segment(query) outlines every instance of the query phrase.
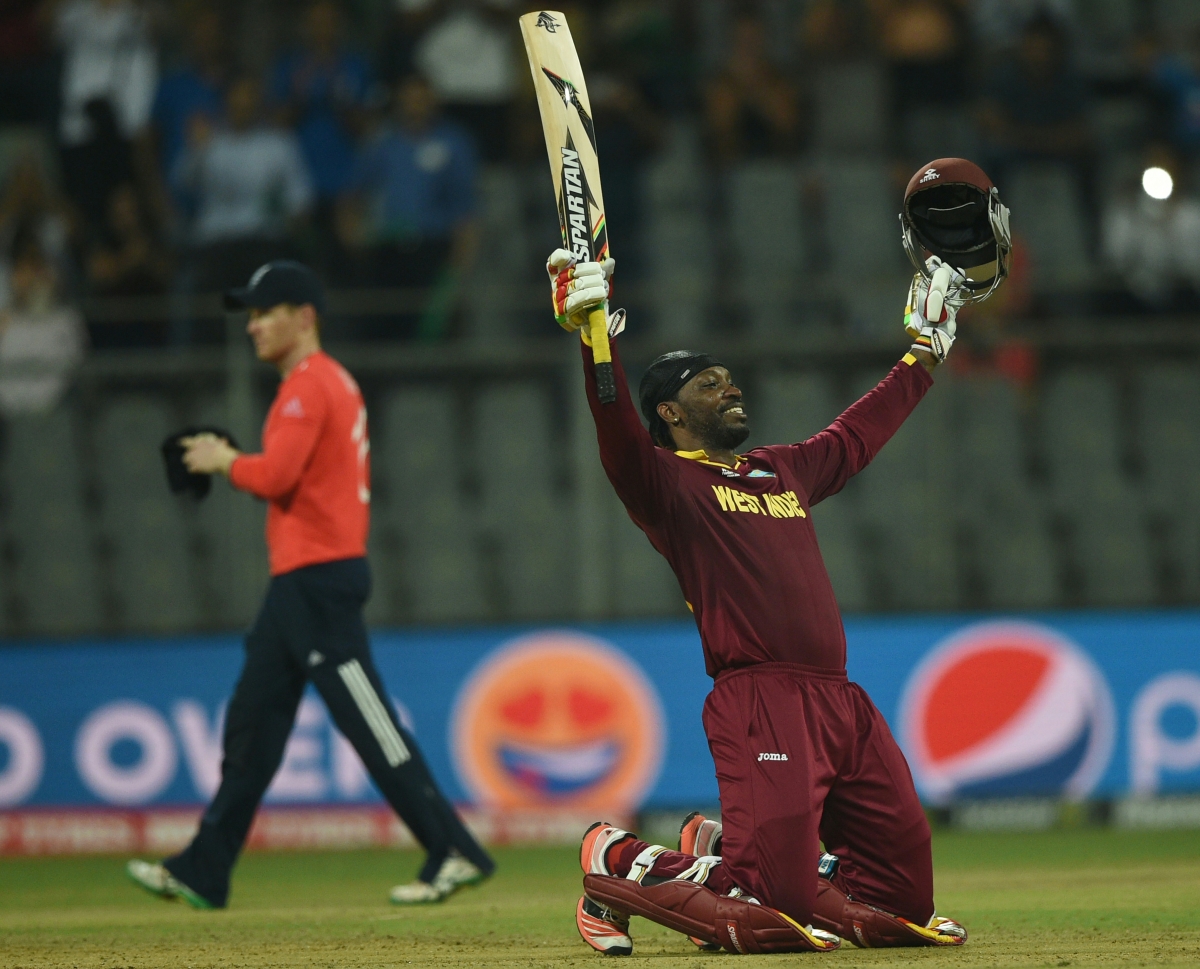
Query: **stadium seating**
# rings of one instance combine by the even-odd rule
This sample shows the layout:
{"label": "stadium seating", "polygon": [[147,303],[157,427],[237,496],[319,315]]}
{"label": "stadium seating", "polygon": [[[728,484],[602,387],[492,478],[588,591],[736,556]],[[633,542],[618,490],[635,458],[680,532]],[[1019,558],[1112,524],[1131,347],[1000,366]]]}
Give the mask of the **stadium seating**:
{"label": "stadium seating", "polygon": [[1005,200],[1012,210],[1020,213],[1019,232],[1029,247],[1034,287],[1047,295],[1084,286],[1090,279],[1092,268],[1082,207],[1081,190],[1074,172],[1065,166],[1048,163],[1032,163],[1013,170],[1004,189]]}
{"label": "stadium seating", "polygon": [[1153,7],[1156,25],[1164,36],[1184,36],[1200,24],[1200,8],[1190,0],[1153,0]]}
{"label": "stadium seating", "polygon": [[687,614],[683,595],[678,582],[666,561],[653,547],[641,531],[630,519],[624,508],[605,481],[606,522],[611,532],[610,545],[614,552],[609,568],[612,578],[611,614],[624,618],[660,617]]}
{"label": "stadium seating", "polygon": [[[247,628],[255,616],[268,580],[268,567],[264,536],[266,504],[233,488],[217,476],[207,498],[198,504],[184,499],[181,503],[191,531],[195,562],[193,567],[198,574],[205,624],[217,628]],[[193,411],[196,425],[229,427],[224,397],[207,396],[196,403]],[[256,434],[253,439],[238,440],[243,448],[254,449],[258,443]],[[252,423],[260,427],[264,414],[259,412]],[[261,411],[266,402],[258,401]]]}
{"label": "stadium seating", "polygon": [[814,140],[817,150],[825,153],[874,152],[881,148],[886,134],[887,93],[886,82],[881,65],[858,61],[824,65],[819,68],[816,77],[814,94],[816,117]]}
{"label": "stadium seating", "polygon": [[826,427],[842,410],[833,380],[821,374],[774,372],[763,375],[756,386],[756,392],[748,395],[747,406],[751,421],[753,444],[797,443]]}
{"label": "stadium seating", "polygon": [[979,601],[963,603],[994,608],[1041,608],[1057,602],[1059,591],[1056,560],[1048,532],[1042,492],[1032,486],[1028,473],[1029,461],[1022,424],[1022,402],[1017,389],[1003,378],[984,376],[954,379],[951,374],[939,374],[935,393],[945,396],[952,415],[952,475],[940,493],[946,502],[946,513],[953,517],[972,553],[966,566],[982,583]]}
{"label": "stadium seating", "polygon": [[1161,536],[1167,576],[1173,576],[1163,594],[1169,601],[1194,600],[1200,593],[1200,415],[1200,376],[1193,365],[1162,363],[1143,367],[1138,371],[1137,440],[1140,445],[1140,463],[1143,471],[1147,510],[1155,533]]}
{"label": "stadium seating", "polygon": [[[934,390],[868,470],[812,513],[826,563],[842,604],[849,612],[933,608],[1040,609],[1067,605],[1134,606],[1200,599],[1200,370],[1191,362],[1150,362],[1131,371],[1077,365],[1048,374],[1040,391],[1021,391],[1003,378],[940,373]],[[247,627],[267,581],[262,529],[264,505],[216,481],[205,503],[170,496],[164,485],[158,445],[167,431],[191,422],[225,424],[224,397],[124,391],[91,410],[72,400],[50,415],[9,420],[0,459],[3,628],[8,635]],[[571,484],[580,472],[571,408],[550,382],[530,377],[471,385],[442,380],[400,387],[388,377],[369,388],[373,438],[372,624],[559,619],[578,615],[580,590],[572,575],[582,536]],[[837,364],[811,370],[741,367],[754,434],[748,445],[799,442],[822,428],[886,371],[884,363],[849,375]],[[679,616],[686,607],[672,573],[599,478],[605,569],[600,614],[627,617]]]}
{"label": "stadium seating", "polygon": [[374,590],[368,609],[369,620],[380,623],[471,621],[488,615],[480,551],[479,502],[464,491],[463,420],[458,398],[450,387],[438,383],[395,390],[384,399],[371,425],[373,494],[371,547]]}
{"label": "stadium seating", "polygon": [[559,460],[565,449],[554,435],[551,417],[564,409],[553,405],[547,388],[531,382],[486,385],[475,399],[474,473],[481,492],[481,535],[494,615],[516,618],[557,617],[571,612],[574,587],[562,580],[570,571],[568,555],[571,544],[562,492],[564,470]]}
{"label": "stadium seating", "polygon": [[14,603],[15,614],[9,628],[16,633],[79,634],[106,626],[92,524],[85,504],[85,473],[81,461],[82,441],[72,409],[63,406],[46,415],[18,417],[7,422],[2,470],[3,489],[6,498],[2,537],[12,548],[11,586],[3,599]]}
{"label": "stadium seating", "polygon": [[900,135],[909,165],[913,170],[936,158],[949,157],[980,158],[979,139],[971,122],[969,112],[959,107],[936,105],[919,105],[912,108],[906,113]]}
{"label": "stadium seating", "polygon": [[[858,505],[871,609],[950,608],[958,604],[958,595],[953,523],[948,516],[927,511],[924,504],[942,491],[951,473],[951,416],[946,395],[931,393],[868,467],[847,485],[842,494],[853,496]],[[854,383],[856,398],[873,388],[883,374],[877,371],[857,375]],[[914,576],[948,577],[937,581],[921,581],[918,589],[911,580]]]}
{"label": "stadium seating", "polygon": [[744,308],[752,331],[759,333],[779,332],[794,328],[798,322],[795,308],[798,284],[804,264],[804,243],[801,235],[802,219],[800,200],[799,174],[795,166],[784,162],[758,161],[741,164],[729,173],[727,185],[728,233],[734,255],[737,298]]}
{"label": "stadium seating", "polygon": [[825,194],[825,238],[829,249],[830,275],[842,300],[852,329],[863,333],[876,334],[892,332],[899,321],[911,272],[899,242],[900,191],[893,185],[886,161],[869,158],[830,157],[820,159],[817,169]]}
{"label": "stadium seating", "polygon": [[178,417],[160,397],[140,394],[124,394],[112,397],[98,416],[94,441],[99,489],[103,539],[111,557],[106,560],[119,622],[125,628],[144,630],[165,630],[198,627],[202,619],[196,575],[194,571],[184,501],[188,500],[169,494],[165,487],[159,446],[167,434],[179,425]]}
{"label": "stadium seating", "polygon": [[695,127],[678,123],[669,129],[666,147],[649,166],[644,179],[645,208],[644,245],[647,252],[671,252],[677,260],[672,270],[678,283],[671,287],[653,287],[652,299],[657,332],[663,340],[685,339],[703,331],[712,306],[715,256],[714,239],[708,212],[709,194]]}
{"label": "stadium seating", "polygon": [[498,334],[510,334],[519,328],[519,315],[512,309],[514,284],[526,278],[532,265],[535,269],[548,253],[532,253],[525,229],[522,186],[517,174],[508,166],[488,166],[481,171],[478,189],[481,203],[480,248],[489,255],[476,261],[472,270],[471,285],[464,289],[466,331],[476,338],[494,337]]}
{"label": "stadium seating", "polygon": [[[833,380],[824,375],[811,373],[770,373],[761,378],[754,394],[749,397],[748,406],[756,444],[797,443],[827,427],[840,414],[842,401]],[[813,508],[812,515],[822,553],[841,606],[848,611],[860,611],[870,608],[861,557],[857,504],[853,494],[838,496]]]}
{"label": "stadium seating", "polygon": [[1049,469],[1055,512],[1065,525],[1076,568],[1081,572],[1085,590],[1081,597],[1120,606],[1154,601],[1155,590],[1142,501],[1126,475],[1120,443],[1124,436],[1116,385],[1108,375],[1091,370],[1069,370],[1048,379],[1040,415],[1040,431],[1044,458]]}

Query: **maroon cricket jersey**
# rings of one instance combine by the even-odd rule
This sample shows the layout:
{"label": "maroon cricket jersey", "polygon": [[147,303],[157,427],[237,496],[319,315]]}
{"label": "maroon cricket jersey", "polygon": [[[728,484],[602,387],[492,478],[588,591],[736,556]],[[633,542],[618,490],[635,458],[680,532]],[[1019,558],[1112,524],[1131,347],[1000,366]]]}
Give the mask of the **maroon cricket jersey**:
{"label": "maroon cricket jersey", "polygon": [[596,425],[601,459],[607,475],[631,517],[670,564],[698,624],[709,674],[765,662],[785,662],[832,670],[845,670],[845,634],[833,589],[824,566],[810,514],[811,507],[840,490],[851,476],[862,470],[902,424],[933,383],[929,373],[909,354],[871,391],[845,411],[831,426],[800,444],[759,447],[740,457],[736,470],[707,460],[704,452],[675,452],[655,446],[633,403],[614,340],[613,363],[618,400],[603,406],[597,399],[591,350],[583,345],[587,394]]}

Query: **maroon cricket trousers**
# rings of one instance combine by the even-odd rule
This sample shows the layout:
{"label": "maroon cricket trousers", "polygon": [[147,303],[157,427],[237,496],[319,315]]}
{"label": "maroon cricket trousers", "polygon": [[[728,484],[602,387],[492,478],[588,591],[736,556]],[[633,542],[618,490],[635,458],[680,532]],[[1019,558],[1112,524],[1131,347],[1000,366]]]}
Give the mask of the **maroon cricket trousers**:
{"label": "maroon cricket trousers", "polygon": [[[723,895],[735,885],[804,925],[811,921],[817,893],[820,842],[841,860],[834,882],[847,895],[924,926],[934,913],[930,831],[905,759],[885,721],[863,689],[840,672],[773,661],[720,673],[704,706],[703,721],[718,775],[723,826],[722,864],[711,872],[706,884]],[[670,876],[683,872],[693,860],[668,851],[659,857],[650,874]],[[643,844],[639,841],[623,852],[614,873],[623,875]]]}

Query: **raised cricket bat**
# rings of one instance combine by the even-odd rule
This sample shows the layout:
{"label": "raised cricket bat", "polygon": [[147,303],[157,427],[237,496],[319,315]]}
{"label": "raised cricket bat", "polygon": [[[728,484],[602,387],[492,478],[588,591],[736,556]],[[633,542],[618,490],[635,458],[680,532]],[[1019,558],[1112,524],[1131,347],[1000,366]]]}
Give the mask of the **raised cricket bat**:
{"label": "raised cricket bat", "polygon": [[[601,261],[610,255],[598,164],[595,132],[585,80],[565,16],[556,10],[525,13],[519,20],[537,96],[559,214],[563,247],[573,251],[580,261]],[[599,399],[603,403],[615,402],[616,394],[607,329],[607,319],[602,307],[589,312],[588,323]]]}

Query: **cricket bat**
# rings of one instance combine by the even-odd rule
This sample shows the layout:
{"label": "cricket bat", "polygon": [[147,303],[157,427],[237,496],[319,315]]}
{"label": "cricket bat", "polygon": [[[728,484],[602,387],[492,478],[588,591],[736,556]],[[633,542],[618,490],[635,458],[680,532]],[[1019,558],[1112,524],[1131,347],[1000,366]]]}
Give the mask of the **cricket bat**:
{"label": "cricket bat", "polygon": [[[610,255],[597,155],[595,130],[583,72],[565,16],[556,10],[525,13],[519,20],[536,92],[559,214],[563,247],[574,252],[580,261],[601,261]],[[601,403],[613,403],[616,393],[604,308],[597,308],[588,314],[588,328],[593,354],[598,395]]]}

